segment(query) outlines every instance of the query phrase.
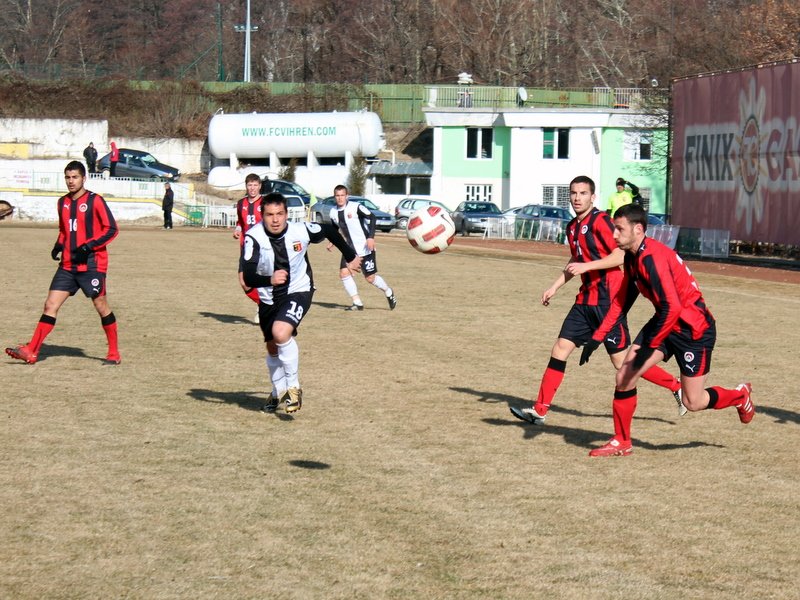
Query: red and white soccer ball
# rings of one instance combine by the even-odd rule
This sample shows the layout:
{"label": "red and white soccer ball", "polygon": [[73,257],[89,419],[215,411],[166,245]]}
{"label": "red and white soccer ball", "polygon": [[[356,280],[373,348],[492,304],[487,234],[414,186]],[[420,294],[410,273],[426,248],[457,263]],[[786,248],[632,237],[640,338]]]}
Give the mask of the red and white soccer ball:
{"label": "red and white soccer ball", "polygon": [[408,221],[407,228],[407,236],[410,243],[415,249],[423,253],[430,254],[438,253],[447,249],[454,239],[455,233],[455,226],[452,219],[447,211],[438,206],[432,205],[418,210],[412,214]]}

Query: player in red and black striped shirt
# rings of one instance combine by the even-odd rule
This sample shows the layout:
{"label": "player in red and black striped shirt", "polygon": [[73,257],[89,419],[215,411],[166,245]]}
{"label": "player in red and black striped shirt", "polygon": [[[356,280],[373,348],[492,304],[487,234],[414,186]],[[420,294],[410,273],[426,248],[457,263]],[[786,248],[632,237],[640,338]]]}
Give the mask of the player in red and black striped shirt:
{"label": "player in red and black striped shirt", "polygon": [[[263,198],[260,193],[261,187],[261,178],[256,173],[251,173],[246,176],[245,181],[247,195],[238,201],[236,206],[237,224],[233,234],[233,238],[240,240],[240,255],[244,242],[244,235],[248,229],[262,220],[261,206]],[[246,295],[258,305],[259,299],[257,290],[246,285],[243,278],[243,263],[240,256],[238,275],[240,284]]]}
{"label": "player in red and black striped shirt", "polygon": [[[542,295],[542,304],[546,306],[564,284],[575,276],[580,275],[581,283],[575,302],[564,321],[558,337],[552,349],[549,363],[543,375],[536,400],[531,408],[510,407],[515,417],[537,425],[543,424],[554,397],[564,378],[567,360],[575,348],[587,343],[606,315],[612,300],[622,282],[622,273],[619,268],[624,259],[624,252],[615,245],[613,234],[613,225],[606,213],[595,208],[595,183],[590,177],[578,176],[570,184],[570,203],[577,216],[567,225],[567,237],[572,257],[557,279]],[[617,370],[621,367],[625,351],[631,342],[625,315],[619,315],[602,338],[612,363]],[[680,382],[664,370],[656,366],[643,375],[645,379],[670,390],[678,403],[680,414],[686,413],[678,394]]]}
{"label": "player in red and black striped shirt", "polygon": [[614,238],[618,247],[625,251],[623,281],[603,322],[583,351],[580,364],[585,363],[620,316],[628,312],[640,293],[654,305],[656,312],[643,328],[629,350],[617,374],[613,405],[615,435],[607,444],[590,452],[591,456],[628,455],[632,450],[630,429],[637,402],[637,382],[639,377],[659,362],[674,356],[680,369],[683,404],[691,411],[736,407],[741,423],[750,423],[755,413],[751,397],[752,384],[743,382],[733,390],[716,386],[705,388],[716,338],[715,320],[706,305],[695,279],[678,254],[658,241],[646,237],[647,217],[642,206],[630,204],[618,209],[614,216]]}
{"label": "player in red and black striped shirt", "polygon": [[59,236],[51,252],[52,259],[60,261],[59,267],[54,275],[40,320],[29,343],[6,349],[7,355],[31,364],[37,361],[39,351],[45,339],[55,326],[57,313],[66,300],[80,289],[91,300],[100,317],[108,342],[108,351],[103,363],[116,365],[121,362],[119,351],[116,319],[108,303],[105,284],[108,265],[107,245],[117,236],[118,230],[114,217],[102,197],[85,189],[86,170],[83,164],[73,160],[65,168],[65,181],[69,193],[58,200]]}

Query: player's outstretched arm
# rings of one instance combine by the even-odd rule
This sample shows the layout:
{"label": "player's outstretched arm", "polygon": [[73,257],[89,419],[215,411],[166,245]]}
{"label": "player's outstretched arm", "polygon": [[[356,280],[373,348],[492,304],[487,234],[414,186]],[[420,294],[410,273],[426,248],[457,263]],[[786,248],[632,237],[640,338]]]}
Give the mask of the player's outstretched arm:
{"label": "player's outstretched arm", "polygon": [[603,258],[593,261],[583,263],[577,262],[570,262],[564,270],[573,275],[580,275],[586,272],[594,270],[610,269],[620,267],[624,262],[624,251],[619,248],[615,248],[612,252]]}
{"label": "player's outstretched arm", "polygon": [[340,233],[337,227],[331,224],[320,224],[319,226],[324,237],[316,240],[312,235],[312,241],[317,242],[327,238],[342,254],[348,263],[354,261],[357,257],[355,250],[350,246]]}
{"label": "player's outstretched arm", "polygon": [[550,301],[556,294],[559,289],[574,276],[568,272],[568,268],[572,261],[570,260],[557,278],[550,287],[545,290],[542,295],[541,301],[544,306],[548,306]]}

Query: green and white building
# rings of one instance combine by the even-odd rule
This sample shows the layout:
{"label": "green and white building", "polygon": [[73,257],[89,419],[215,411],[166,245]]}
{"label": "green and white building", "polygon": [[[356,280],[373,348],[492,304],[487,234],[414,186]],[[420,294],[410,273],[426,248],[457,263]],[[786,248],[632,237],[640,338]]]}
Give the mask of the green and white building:
{"label": "green and white building", "polygon": [[643,109],[642,91],[627,89],[621,103],[619,91],[566,92],[557,98],[539,101],[526,91],[506,88],[456,87],[429,88],[427,107],[423,109],[427,125],[433,129],[433,163],[430,196],[453,208],[464,200],[490,200],[503,209],[534,203],[569,206],[569,181],[579,174],[591,176],[597,184],[597,207],[605,209],[619,176],[636,183],[652,214],[667,213],[666,145],[667,137],[666,120]]}

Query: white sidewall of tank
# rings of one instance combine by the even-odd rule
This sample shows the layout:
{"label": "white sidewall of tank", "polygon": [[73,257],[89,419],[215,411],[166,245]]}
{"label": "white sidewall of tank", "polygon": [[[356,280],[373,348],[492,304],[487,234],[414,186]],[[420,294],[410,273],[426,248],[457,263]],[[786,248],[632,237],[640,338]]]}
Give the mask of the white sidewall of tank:
{"label": "white sidewall of tank", "polygon": [[355,155],[374,156],[384,147],[384,137],[382,124],[377,114],[370,112],[338,112],[334,113],[275,113],[219,114],[213,116],[209,124],[209,150],[214,157],[224,159],[233,153],[240,158],[267,158],[272,151],[282,158],[305,157],[311,152],[318,157],[337,157],[349,152]]}

